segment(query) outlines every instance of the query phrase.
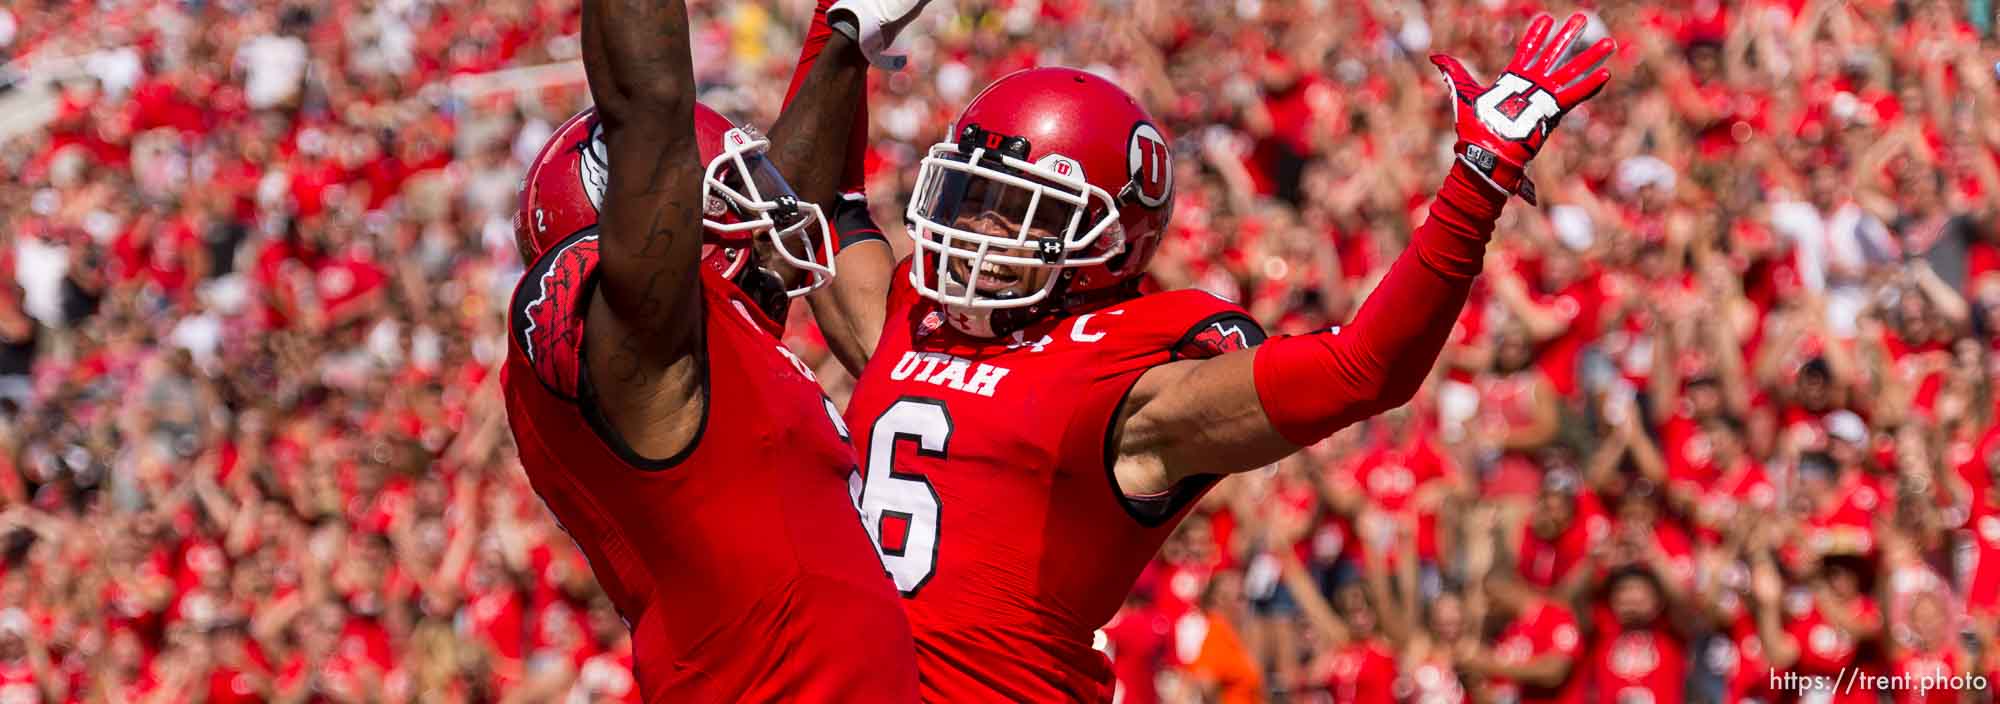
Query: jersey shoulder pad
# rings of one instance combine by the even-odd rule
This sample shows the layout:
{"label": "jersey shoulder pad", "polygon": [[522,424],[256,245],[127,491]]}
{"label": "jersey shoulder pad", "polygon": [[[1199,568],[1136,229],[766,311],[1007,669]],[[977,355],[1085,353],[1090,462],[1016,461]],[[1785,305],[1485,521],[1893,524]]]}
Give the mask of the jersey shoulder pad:
{"label": "jersey shoulder pad", "polygon": [[582,363],[583,329],[598,259],[598,238],[595,228],[590,228],[557,245],[527,268],[516,288],[509,306],[509,344],[527,364],[542,385],[557,396],[573,400],[577,397]]}
{"label": "jersey shoulder pad", "polygon": [[1183,289],[1144,296],[1118,307],[1143,337],[1168,349],[1175,360],[1209,358],[1261,344],[1267,336],[1263,328],[1238,304],[1208,292],[1197,289]]}

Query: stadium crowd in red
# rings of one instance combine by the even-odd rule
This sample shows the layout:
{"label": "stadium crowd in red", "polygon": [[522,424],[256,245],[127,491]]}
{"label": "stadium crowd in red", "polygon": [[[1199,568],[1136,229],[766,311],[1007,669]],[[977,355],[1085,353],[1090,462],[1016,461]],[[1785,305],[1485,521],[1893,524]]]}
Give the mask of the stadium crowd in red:
{"label": "stadium crowd in red", "polygon": [[[1800,675],[1983,675],[1984,691],[1855,688],[1834,701],[1990,701],[2000,666],[2000,257],[2000,50],[1990,4],[1937,1],[1707,0],[1689,3],[1585,2],[1623,46],[1613,81],[1533,167],[1544,207],[1512,206],[1443,363],[1416,401],[1263,471],[1223,482],[1171,540],[1104,634],[1126,701],[1781,701],[1799,695]],[[523,163],[586,97],[578,78],[491,71],[574,59],[577,11],[561,0],[349,3],[28,2],[0,10],[0,49],[18,70],[68,68],[53,121],[1,143],[0,262],[0,701],[633,701],[622,625],[519,473],[494,386],[503,301],[519,271],[508,224]],[[874,78],[870,190],[879,221],[895,231],[916,158],[978,87],[1015,67],[1066,63],[1112,74],[1162,117],[1181,157],[1176,224],[1155,264],[1158,281],[1237,297],[1276,332],[1342,323],[1397,252],[1448,161],[1451,117],[1426,55],[1448,51],[1491,73],[1535,9],[1523,2],[1362,3],[960,0],[918,39],[910,71]],[[758,125],[772,121],[811,2],[692,2],[703,100]],[[801,316],[794,347],[825,356]],[[844,395],[836,364],[820,375]]]}

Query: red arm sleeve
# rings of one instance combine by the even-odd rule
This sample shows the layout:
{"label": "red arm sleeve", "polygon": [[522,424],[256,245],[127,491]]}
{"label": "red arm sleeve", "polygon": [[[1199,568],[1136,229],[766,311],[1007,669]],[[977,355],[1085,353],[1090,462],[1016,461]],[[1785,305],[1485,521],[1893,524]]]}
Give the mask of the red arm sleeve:
{"label": "red arm sleeve", "polygon": [[1455,162],[1425,221],[1349,325],[1320,333],[1276,339],[1259,347],[1254,372],[1259,399],[1274,427],[1289,441],[1300,446],[1311,445],[1347,425],[1402,405],[1413,397],[1437,359],[1481,267],[1486,246],[1507,196],[1485,185],[1469,167]]}

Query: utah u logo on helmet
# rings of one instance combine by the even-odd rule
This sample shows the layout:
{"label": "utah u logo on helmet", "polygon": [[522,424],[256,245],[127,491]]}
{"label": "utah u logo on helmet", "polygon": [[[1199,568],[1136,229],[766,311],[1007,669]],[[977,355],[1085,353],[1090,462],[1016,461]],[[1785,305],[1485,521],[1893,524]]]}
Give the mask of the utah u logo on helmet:
{"label": "utah u logo on helmet", "polygon": [[1149,207],[1157,208],[1163,206],[1171,199],[1173,174],[1171,150],[1157,129],[1149,123],[1140,122],[1134,126],[1128,145],[1128,165],[1132,180],[1130,188],[1130,195]]}

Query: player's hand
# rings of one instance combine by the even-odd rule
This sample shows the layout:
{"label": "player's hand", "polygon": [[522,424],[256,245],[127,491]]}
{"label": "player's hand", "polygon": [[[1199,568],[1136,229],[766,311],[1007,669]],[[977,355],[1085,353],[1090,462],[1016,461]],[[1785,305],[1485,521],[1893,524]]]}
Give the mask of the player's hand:
{"label": "player's hand", "polygon": [[1583,14],[1573,14],[1551,39],[1552,17],[1537,15],[1523,35],[1512,61],[1491,86],[1481,86],[1457,59],[1443,54],[1432,54],[1431,61],[1444,76],[1455,101],[1455,119],[1458,141],[1455,150],[1460,159],[1487,177],[1500,190],[1520,195],[1531,204],[1536,202],[1534,191],[1523,170],[1564,115],[1599,92],[1609,79],[1609,72],[1597,66],[1617,49],[1614,40],[1604,38],[1571,59],[1558,63],[1587,23]]}
{"label": "player's hand", "polygon": [[869,62],[878,68],[893,71],[901,69],[907,61],[906,55],[889,51],[901,30],[917,17],[931,0],[838,0],[827,10],[827,20],[832,29],[856,41]]}

